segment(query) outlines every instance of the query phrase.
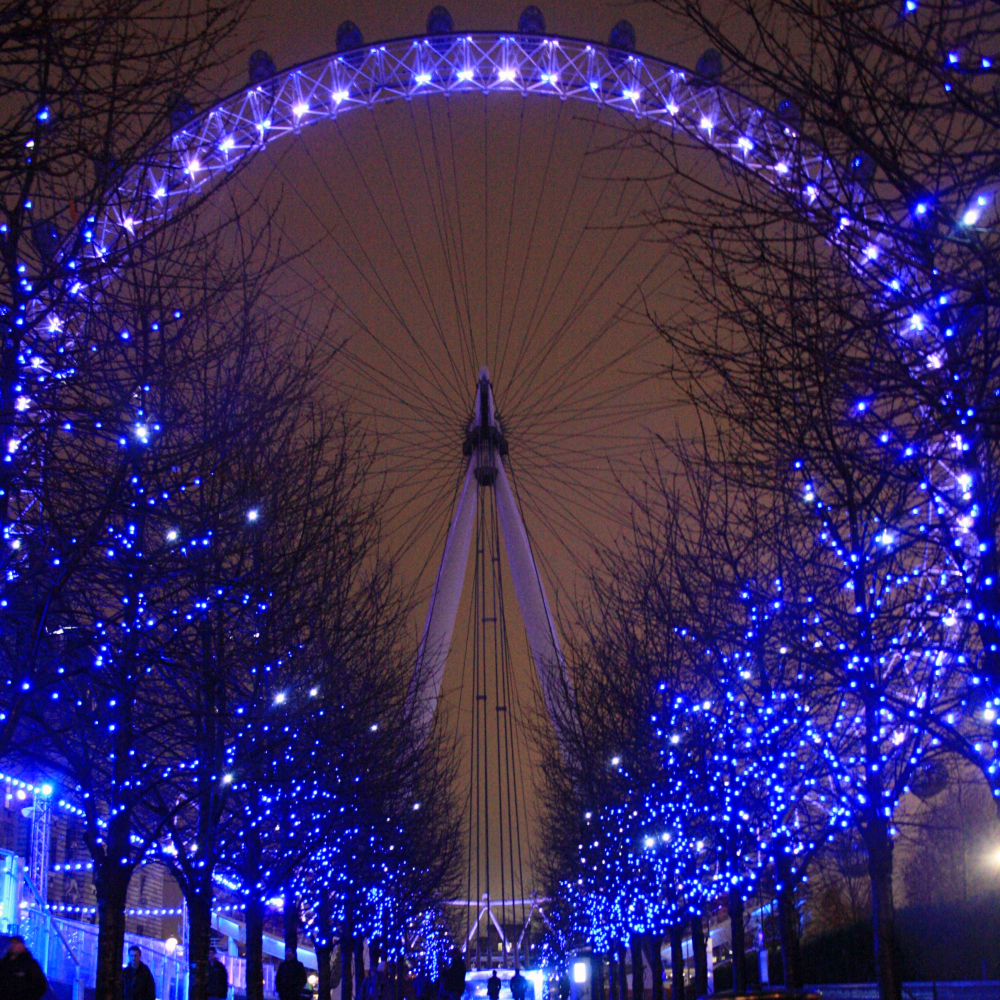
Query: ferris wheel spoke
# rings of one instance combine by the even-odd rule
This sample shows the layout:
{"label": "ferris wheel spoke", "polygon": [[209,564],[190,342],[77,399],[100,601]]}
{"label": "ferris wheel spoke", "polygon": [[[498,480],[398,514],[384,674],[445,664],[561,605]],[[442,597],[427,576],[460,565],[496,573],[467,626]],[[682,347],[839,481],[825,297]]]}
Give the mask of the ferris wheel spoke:
{"label": "ferris wheel spoke", "polygon": [[[430,378],[437,380],[446,376],[442,370],[433,364],[421,339],[416,335],[366,247],[366,243],[357,230],[341,199],[337,197],[328,179],[317,163],[307,144],[306,154],[322,186],[328,195],[338,214],[350,233],[358,253],[367,266],[362,269],[355,254],[348,252],[343,243],[326,221],[280,167],[283,176],[293,188],[301,203],[313,219],[323,230],[330,241],[338,250],[343,258],[377,296],[399,325],[407,333],[411,343],[428,366]],[[390,242],[400,259],[429,319],[434,323],[435,317],[423,299],[394,236],[379,212],[379,217],[390,237]],[[457,384],[446,383],[454,394],[458,388]],[[443,341],[443,333],[438,327],[438,338]],[[345,142],[345,147],[353,160],[353,155]],[[367,186],[367,179],[362,176],[362,184]]]}

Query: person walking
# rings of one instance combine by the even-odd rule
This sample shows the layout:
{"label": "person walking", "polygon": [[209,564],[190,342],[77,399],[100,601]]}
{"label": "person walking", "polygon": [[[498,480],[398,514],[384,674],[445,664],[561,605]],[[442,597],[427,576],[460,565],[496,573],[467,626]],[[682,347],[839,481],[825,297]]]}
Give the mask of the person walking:
{"label": "person walking", "polygon": [[487,993],[489,1000],[499,1000],[502,985],[498,975],[497,969],[493,968],[491,976],[487,983]]}
{"label": "person walking", "polygon": [[225,1000],[228,996],[229,987],[228,974],[225,966],[219,958],[218,950],[213,947],[210,951],[210,958],[207,989],[207,997],[211,1000]]}
{"label": "person walking", "polygon": [[19,936],[11,936],[6,950],[0,961],[0,996],[5,1000],[41,1000],[48,990],[48,984],[43,971],[26,946],[23,938]]}
{"label": "person walking", "polygon": [[525,1000],[528,984],[527,978],[522,974],[519,968],[516,968],[513,976],[510,981],[509,986],[513,1000]]}
{"label": "person walking", "polygon": [[301,993],[307,982],[307,972],[304,965],[298,960],[296,950],[286,946],[284,959],[279,965],[276,973],[275,988],[280,1000],[300,1000]]}
{"label": "person walking", "polygon": [[128,948],[129,961],[123,971],[122,980],[122,994],[123,1000],[156,1000],[156,993],[154,981],[151,971],[141,960],[141,948],[137,945],[133,945]]}
{"label": "person walking", "polygon": [[454,948],[451,961],[443,977],[443,990],[447,1000],[459,1000],[465,991],[466,977],[466,967],[460,949]]}

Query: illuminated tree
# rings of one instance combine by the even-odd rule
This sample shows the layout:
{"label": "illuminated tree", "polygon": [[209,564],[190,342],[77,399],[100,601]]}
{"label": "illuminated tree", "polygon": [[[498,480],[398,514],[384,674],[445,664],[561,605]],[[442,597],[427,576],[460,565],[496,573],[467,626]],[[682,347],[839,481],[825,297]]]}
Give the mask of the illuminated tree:
{"label": "illuminated tree", "polygon": [[[59,689],[66,643],[50,640],[61,627],[66,590],[81,569],[89,540],[104,534],[106,510],[94,502],[78,510],[78,532],[63,536],[53,530],[42,502],[74,475],[72,435],[91,433],[95,401],[78,387],[65,391],[87,364],[89,351],[104,344],[99,300],[112,263],[120,272],[132,266],[136,246],[157,235],[153,225],[140,232],[124,224],[113,246],[94,245],[94,219],[116,210],[119,183],[187,107],[176,94],[196,96],[204,80],[227,59],[229,43],[246,4],[208,0],[181,11],[155,0],[112,0],[94,4],[69,2],[19,2],[5,5],[0,48],[5,69],[1,83],[0,179],[6,196],[0,214],[0,497],[0,668],[4,680],[0,720],[0,755],[8,752],[26,705]],[[98,329],[89,329],[96,313]]]}

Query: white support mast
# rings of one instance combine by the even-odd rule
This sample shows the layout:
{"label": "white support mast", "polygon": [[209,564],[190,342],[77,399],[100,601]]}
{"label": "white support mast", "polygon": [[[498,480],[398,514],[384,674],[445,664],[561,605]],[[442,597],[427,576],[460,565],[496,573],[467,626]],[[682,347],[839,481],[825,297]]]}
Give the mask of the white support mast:
{"label": "white support mast", "polygon": [[478,377],[473,416],[468,428],[464,451],[470,458],[447,538],[443,558],[436,578],[409,693],[409,706],[425,735],[430,732],[452,638],[465,575],[480,489],[495,488],[499,521],[515,591],[546,707],[555,725],[559,726],[558,706],[568,687],[565,663],[541,579],[532,554],[529,539],[503,464],[508,447],[496,414],[493,390],[488,370],[484,366]]}

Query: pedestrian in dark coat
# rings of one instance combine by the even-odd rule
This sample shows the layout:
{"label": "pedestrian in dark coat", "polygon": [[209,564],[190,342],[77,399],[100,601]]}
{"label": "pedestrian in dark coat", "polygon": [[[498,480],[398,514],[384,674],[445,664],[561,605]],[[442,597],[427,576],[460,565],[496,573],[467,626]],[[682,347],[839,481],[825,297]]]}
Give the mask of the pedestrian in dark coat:
{"label": "pedestrian in dark coat", "polygon": [[465,988],[466,967],[460,950],[456,947],[453,952],[451,961],[443,976],[444,991],[449,1000],[458,1000],[464,994]]}
{"label": "pedestrian in dark coat", "polygon": [[229,986],[228,975],[225,965],[219,959],[217,949],[212,948],[210,952],[210,959],[208,979],[207,996],[212,1000],[224,1000],[228,995]]}
{"label": "pedestrian in dark coat", "polygon": [[307,981],[307,972],[304,965],[298,960],[295,949],[285,948],[285,958],[279,965],[276,973],[275,988],[280,1000],[298,1000]]}
{"label": "pedestrian in dark coat", "polygon": [[521,972],[518,967],[509,983],[510,988],[513,1000],[525,1000],[528,987],[528,980]]}
{"label": "pedestrian in dark coat", "polygon": [[498,976],[497,970],[494,968],[491,976],[487,982],[487,993],[489,1000],[499,1000],[501,989],[501,982]]}
{"label": "pedestrian in dark coat", "polygon": [[48,990],[48,984],[42,969],[27,948],[22,937],[13,935],[9,941],[4,956],[0,960],[0,996],[5,1000],[40,1000]]}
{"label": "pedestrian in dark coat", "polygon": [[133,945],[128,949],[129,957],[129,962],[123,971],[122,980],[122,992],[123,1000],[156,1000],[155,985],[151,971],[141,960],[141,950],[139,946]]}

